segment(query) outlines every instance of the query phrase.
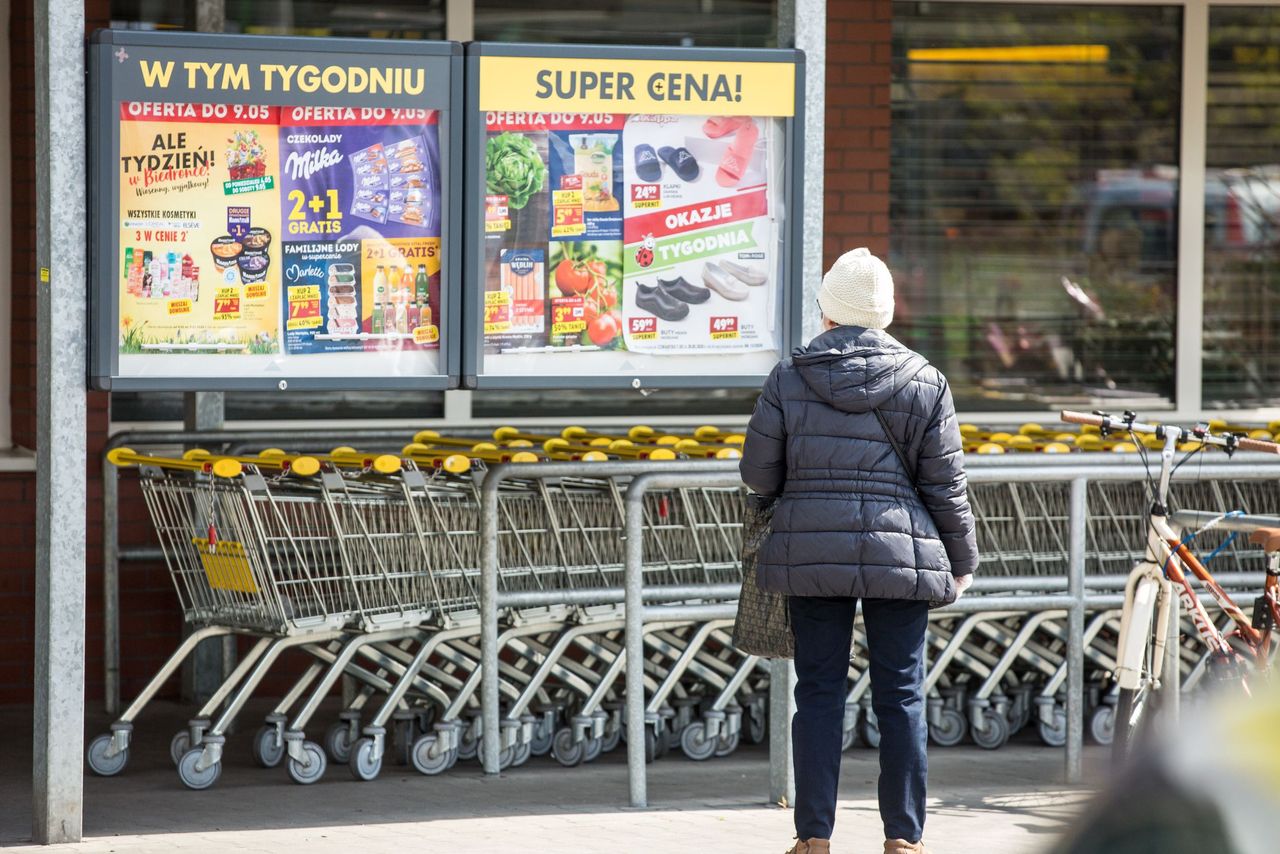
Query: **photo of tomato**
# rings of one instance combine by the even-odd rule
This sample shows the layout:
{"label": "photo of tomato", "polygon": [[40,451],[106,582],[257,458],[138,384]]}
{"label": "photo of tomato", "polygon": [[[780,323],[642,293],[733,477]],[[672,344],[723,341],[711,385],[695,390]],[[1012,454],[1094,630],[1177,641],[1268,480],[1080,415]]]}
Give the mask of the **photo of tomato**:
{"label": "photo of tomato", "polygon": [[612,343],[621,335],[622,323],[620,314],[614,310],[608,313],[599,315],[588,323],[586,333],[592,344],[603,347]]}
{"label": "photo of tomato", "polygon": [[551,260],[552,277],[560,296],[557,301],[563,303],[580,300],[582,322],[586,327],[573,332],[572,340],[563,342],[610,349],[623,347],[621,315],[618,310],[622,275],[621,244],[613,241],[600,243],[564,241],[551,243]]}

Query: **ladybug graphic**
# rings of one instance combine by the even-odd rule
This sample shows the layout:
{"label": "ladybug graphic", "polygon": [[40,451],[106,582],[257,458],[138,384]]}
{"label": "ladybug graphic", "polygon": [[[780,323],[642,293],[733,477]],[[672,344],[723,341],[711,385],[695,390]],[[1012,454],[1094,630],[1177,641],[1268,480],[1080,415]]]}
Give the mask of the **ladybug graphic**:
{"label": "ladybug graphic", "polygon": [[656,247],[656,241],[651,233],[644,237],[641,247],[636,252],[635,258],[638,265],[642,268],[648,268],[654,262],[654,251]]}

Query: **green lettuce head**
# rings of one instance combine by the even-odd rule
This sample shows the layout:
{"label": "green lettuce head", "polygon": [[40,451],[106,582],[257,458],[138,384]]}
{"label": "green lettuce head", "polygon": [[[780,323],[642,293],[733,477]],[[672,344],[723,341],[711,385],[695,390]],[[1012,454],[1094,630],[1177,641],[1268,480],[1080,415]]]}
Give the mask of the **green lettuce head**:
{"label": "green lettuce head", "polygon": [[488,139],[486,155],[487,192],[507,195],[509,208],[517,210],[524,208],[533,195],[541,191],[547,175],[547,169],[533,141],[523,134],[506,132]]}

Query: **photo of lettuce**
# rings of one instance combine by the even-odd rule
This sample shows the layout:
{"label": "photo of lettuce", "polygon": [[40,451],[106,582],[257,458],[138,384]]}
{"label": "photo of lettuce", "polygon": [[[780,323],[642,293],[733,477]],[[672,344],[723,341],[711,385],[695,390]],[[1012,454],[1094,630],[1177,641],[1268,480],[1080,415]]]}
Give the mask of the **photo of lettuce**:
{"label": "photo of lettuce", "polygon": [[505,132],[488,138],[486,154],[486,171],[487,191],[492,194],[507,195],[509,209],[519,210],[525,207],[533,195],[541,191],[547,177],[547,167],[533,140],[520,133]]}

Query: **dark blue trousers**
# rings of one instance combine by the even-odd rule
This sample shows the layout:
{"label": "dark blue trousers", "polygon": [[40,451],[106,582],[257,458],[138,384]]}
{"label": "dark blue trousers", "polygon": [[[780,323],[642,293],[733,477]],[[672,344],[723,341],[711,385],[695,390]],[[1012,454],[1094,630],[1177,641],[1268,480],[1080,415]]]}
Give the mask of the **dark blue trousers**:
{"label": "dark blue trousers", "polygon": [[[923,692],[925,635],[929,610],[926,602],[865,599],[862,606],[867,636],[873,707],[880,730],[879,806],[886,838],[914,842],[921,840],[925,818],[927,764],[926,751],[927,727]],[[841,761],[841,746],[851,638],[857,598],[790,597],[790,606],[795,637],[796,709],[792,730],[796,790],[795,823],[798,839],[830,839],[834,823]]]}

